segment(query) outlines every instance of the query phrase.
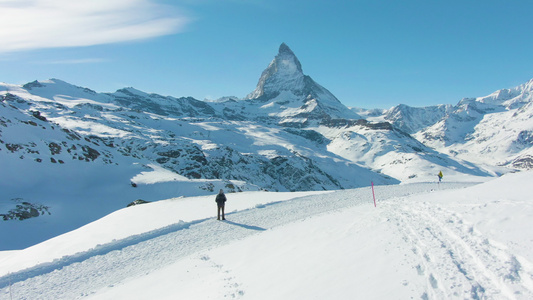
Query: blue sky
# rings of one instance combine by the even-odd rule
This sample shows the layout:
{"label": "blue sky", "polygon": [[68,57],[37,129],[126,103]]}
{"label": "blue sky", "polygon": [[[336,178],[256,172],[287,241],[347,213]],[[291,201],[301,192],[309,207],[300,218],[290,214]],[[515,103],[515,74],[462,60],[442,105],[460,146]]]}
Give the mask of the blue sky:
{"label": "blue sky", "polygon": [[191,96],[200,99],[227,96],[243,97],[253,91],[262,72],[277,53],[279,45],[284,42],[293,50],[302,64],[304,73],[332,92],[344,105],[368,108],[389,108],[400,103],[415,106],[442,104],[455,104],[464,97],[484,96],[498,89],[514,87],[533,78],[533,1],[525,0],[480,1],[392,0],[311,1],[291,0],[95,0],[82,2],[67,0],[0,0],[3,22],[0,33],[0,82],[21,84],[38,79],[56,78],[101,92],[112,92],[120,88],[132,86],[143,91],[178,97]]}

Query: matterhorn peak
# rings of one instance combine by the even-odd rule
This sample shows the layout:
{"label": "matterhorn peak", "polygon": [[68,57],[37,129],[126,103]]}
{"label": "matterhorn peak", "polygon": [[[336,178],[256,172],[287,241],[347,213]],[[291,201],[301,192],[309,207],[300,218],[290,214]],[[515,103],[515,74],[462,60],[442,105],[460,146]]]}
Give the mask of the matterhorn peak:
{"label": "matterhorn peak", "polygon": [[296,69],[292,69],[292,71],[296,72],[301,73],[303,74],[301,64],[296,56],[290,48],[284,43],[282,43],[279,48],[279,50],[278,54],[274,60],[277,64],[276,63],[277,67],[281,69],[285,67],[287,68],[296,67]]}
{"label": "matterhorn peak", "polygon": [[283,43],[282,43],[279,48],[279,53],[289,53],[293,55],[294,55],[294,54],[290,48],[289,48],[287,44]]}
{"label": "matterhorn peak", "polygon": [[[249,100],[259,100],[262,106],[271,109],[280,111],[284,118],[291,118],[300,122],[304,121],[310,118],[321,119],[325,116],[332,118],[359,119],[360,117],[340,103],[338,99],[326,89],[314,81],[310,76],[304,75],[300,61],[289,47],[283,42],[279,48],[279,52],[263,72],[255,90],[245,98]],[[269,112],[270,116],[275,115],[275,112]]]}
{"label": "matterhorn peak", "polygon": [[279,52],[269,65],[263,72],[260,78],[256,88],[252,93],[247,96],[248,99],[269,98],[276,97],[281,91],[291,91],[296,92],[302,89],[304,85],[304,76],[300,62],[291,49],[284,43],[282,43],[279,48]]}

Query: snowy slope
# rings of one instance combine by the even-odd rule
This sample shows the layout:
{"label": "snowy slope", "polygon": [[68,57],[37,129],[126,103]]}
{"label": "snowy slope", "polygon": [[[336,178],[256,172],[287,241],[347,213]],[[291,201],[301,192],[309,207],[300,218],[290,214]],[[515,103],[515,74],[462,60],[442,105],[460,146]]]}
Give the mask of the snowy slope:
{"label": "snowy slope", "polygon": [[406,105],[400,104],[388,110],[384,114],[384,119],[394,124],[399,129],[407,133],[411,134],[415,133],[432,125],[444,118],[451,111],[452,107],[451,105],[441,105],[425,107],[411,107]]}
{"label": "snowy slope", "polygon": [[352,108],[352,110],[370,121],[387,122],[391,123],[393,127],[410,135],[426,146],[433,149],[441,158],[456,160],[460,165],[465,161],[491,174],[500,174],[515,170],[525,170],[533,168],[532,143],[533,96],[533,79],[528,82],[513,88],[499,90],[487,96],[474,98],[464,98],[456,105],[442,105],[423,107],[412,107],[401,104],[386,110]]}
{"label": "snowy slope", "polygon": [[458,158],[470,161],[474,163],[493,166],[504,166],[520,169],[530,169],[533,165],[532,147],[533,143],[533,80],[512,89],[499,90],[488,96],[475,98],[465,98],[456,105],[449,114],[433,125],[423,129],[414,135],[421,142],[441,152],[450,154]]}
{"label": "snowy slope", "polygon": [[[377,207],[373,205],[370,188],[306,195],[265,193],[229,195],[228,208],[240,210],[227,214],[228,222],[215,221],[214,198],[175,199],[123,209],[75,231],[24,250],[0,253],[0,298],[5,299],[102,299],[132,298],[141,299],[168,299],[185,298],[208,299],[232,298],[241,299],[322,299],[326,298],[349,299],[421,298],[426,299],[530,299],[533,295],[533,237],[530,230],[533,220],[533,198],[521,187],[533,179],[533,172],[506,175],[483,184],[461,189],[469,184],[411,184],[376,187]],[[132,226],[109,226],[113,224]]]}
{"label": "snowy slope", "polygon": [[[378,184],[395,183],[399,181],[373,172],[326,150],[324,138],[317,133],[250,121],[232,121],[216,116],[217,112],[206,103],[191,99],[178,99],[147,94],[130,88],[121,90],[113,94],[102,94],[55,79],[21,86],[2,84],[0,108],[0,162],[3,171],[0,175],[0,215],[13,215],[13,211],[33,216],[49,212],[54,218],[54,222],[43,222],[40,218],[18,221],[19,217],[0,223],[2,227],[10,230],[0,230],[0,249],[20,249],[76,228],[123,207],[135,200],[153,201],[176,196],[205,195],[222,188],[229,192],[253,190],[289,191],[338,189]],[[155,180],[140,182],[138,175],[153,171],[157,175]],[[38,214],[29,206],[22,209],[16,207],[29,203],[42,211]],[[27,238],[13,243],[13,236],[22,235]]]}
{"label": "snowy slope", "polygon": [[[130,88],[120,90],[113,94],[100,94],[66,84],[58,79],[44,82],[34,82],[23,87],[6,85],[1,108],[4,127],[2,136],[6,136],[16,122],[11,122],[13,114],[27,115],[26,119],[45,124],[59,129],[66,138],[90,141],[93,154],[106,153],[105,163],[115,163],[113,153],[135,159],[144,159],[158,164],[190,179],[205,179],[238,180],[270,190],[308,190],[355,187],[360,186],[359,179],[365,177],[365,185],[370,179],[382,182],[396,182],[377,175],[369,175],[368,171],[327,151],[323,145],[325,141],[319,137],[315,141],[309,132],[251,120],[235,120],[224,118],[224,110],[218,111],[217,103],[211,104],[192,99],[179,99],[146,94]],[[21,138],[13,140],[2,138],[2,144],[15,145],[10,152],[17,155],[24,152],[33,159],[47,160],[52,158],[46,157],[42,158],[33,145],[40,143],[32,139],[20,140],[25,134],[13,133]],[[333,167],[346,169],[343,173],[348,178],[343,178],[324,170]],[[57,144],[66,143],[65,138],[53,137],[54,141],[46,141]],[[294,181],[286,181],[288,176],[301,177]],[[22,126],[17,132],[23,132],[31,126]],[[67,91],[76,96],[67,96]],[[288,174],[280,174],[284,169]],[[307,178],[301,179],[303,173]]]}
{"label": "snowy slope", "polygon": [[424,182],[436,180],[436,175],[441,171],[446,175],[447,180],[458,181],[472,180],[478,181],[485,177],[494,175],[494,174],[469,162],[451,158],[424,145],[406,133],[392,126],[388,123],[375,123],[357,122],[342,126],[319,127],[314,129],[322,134],[331,141],[327,147],[329,151],[356,163],[405,182]]}
{"label": "snowy slope", "polygon": [[476,182],[495,175],[493,171],[476,165],[464,160],[458,159],[437,151],[421,143],[410,135],[388,122],[378,121],[383,118],[383,111],[376,114],[368,114],[362,110],[358,110],[375,122],[369,122],[365,120],[348,121],[336,120],[318,127],[308,127],[327,138],[329,142],[327,146],[328,151],[361,165],[404,182],[421,182],[434,181],[441,170],[446,176],[447,180],[458,181],[472,180]]}
{"label": "snowy slope", "polygon": [[[186,196],[206,194],[222,187],[228,191],[239,190],[259,190],[260,188],[242,181],[212,178],[196,178],[188,173],[196,171],[194,157],[201,153],[198,147],[185,143],[177,147],[179,139],[171,139],[170,131],[152,128],[155,122],[148,114],[123,109],[111,103],[108,96],[95,93],[54,80],[42,84],[32,83],[32,87],[6,86],[9,90],[0,103],[0,203],[0,213],[2,218],[14,211],[19,214],[29,213],[33,216],[41,214],[51,214],[52,220],[45,221],[40,217],[19,221],[19,216],[0,223],[0,249],[18,249],[26,247],[84,225],[125,206],[136,199],[153,201],[181,195]],[[191,162],[182,167],[189,172],[173,173],[173,177],[160,178],[162,159],[167,159],[172,164],[168,148],[171,142],[176,146],[172,150],[181,153],[177,159]],[[141,174],[154,171],[159,179],[146,182],[138,179]],[[31,206],[47,209],[34,214]],[[61,94],[68,91],[72,95],[92,98],[78,98]],[[168,169],[182,171],[178,167]],[[179,124],[168,124],[176,128]]]}

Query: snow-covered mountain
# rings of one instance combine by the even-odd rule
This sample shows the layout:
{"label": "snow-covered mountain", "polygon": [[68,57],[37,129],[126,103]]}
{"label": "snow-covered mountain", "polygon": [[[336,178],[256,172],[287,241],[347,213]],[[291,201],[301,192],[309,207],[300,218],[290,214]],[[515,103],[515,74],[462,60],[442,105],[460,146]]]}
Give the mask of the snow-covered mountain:
{"label": "snow-covered mountain", "polygon": [[511,89],[505,89],[497,91],[488,96],[475,98],[465,98],[449,110],[446,115],[437,122],[413,134],[418,140],[442,153],[447,153],[455,157],[473,162],[477,164],[493,166],[502,166],[519,169],[533,169],[533,79],[527,83]]}
{"label": "snow-covered mountain", "polygon": [[306,125],[310,122],[318,122],[328,119],[360,119],[360,117],[347,108],[332,94],[328,90],[317,83],[310,76],[304,75],[301,64],[298,59],[289,47],[284,43],[279,47],[279,52],[262,74],[255,90],[245,98],[259,108],[258,110],[267,113],[269,117],[279,117],[282,124]]}
{"label": "snow-covered mountain", "polygon": [[[3,219],[26,219],[11,232],[0,231],[0,241],[14,234],[24,235],[38,227],[45,239],[74,228],[63,226],[80,226],[118,209],[137,199],[152,201],[174,197],[211,194],[221,188],[229,192],[266,190],[271,191],[310,191],[333,190],[407,182],[434,181],[439,171],[445,173],[445,180],[476,181],[508,171],[515,167],[527,168],[532,162],[531,83],[481,98],[463,100],[456,106],[445,105],[421,108],[413,108],[403,105],[388,110],[347,108],[330,92],[303,73],[300,61],[286,44],[281,44],[278,53],[262,74],[254,91],[244,98],[228,97],[214,101],[202,101],[189,97],[178,98],[146,93],[129,87],[110,93],[101,93],[56,79],[36,81],[23,85],[0,83],[0,213]],[[55,215],[56,222],[36,225],[33,218],[43,213]],[[488,152],[498,154],[492,159],[479,159]],[[17,246],[24,247],[37,241],[29,239]]]}
{"label": "snow-covered mountain", "polygon": [[513,170],[525,170],[533,168],[533,79],[528,82],[514,88],[499,90],[487,96],[475,98],[464,98],[456,105],[442,105],[423,107],[412,107],[401,104],[388,110],[351,108],[356,112],[368,120],[390,122],[392,126],[406,133],[434,151],[440,157],[448,157],[458,161],[468,162],[494,174],[504,173]]}
{"label": "snow-covered mountain", "polygon": [[411,107],[407,105],[401,104],[390,109],[385,112],[384,119],[394,124],[395,127],[407,133],[412,134],[428,127],[443,119],[452,109],[452,105],[441,105],[425,107]]}
{"label": "snow-covered mountain", "polygon": [[349,160],[397,179],[403,182],[424,181],[432,181],[437,178],[437,174],[441,171],[445,173],[448,180],[464,180],[470,177],[472,181],[476,177],[489,176],[490,172],[467,161],[452,158],[448,155],[438,152],[424,145],[406,133],[393,127],[390,123],[372,123],[362,120],[344,126],[334,127],[326,127],[322,126],[315,129],[328,138],[330,142],[327,147],[329,151]]}

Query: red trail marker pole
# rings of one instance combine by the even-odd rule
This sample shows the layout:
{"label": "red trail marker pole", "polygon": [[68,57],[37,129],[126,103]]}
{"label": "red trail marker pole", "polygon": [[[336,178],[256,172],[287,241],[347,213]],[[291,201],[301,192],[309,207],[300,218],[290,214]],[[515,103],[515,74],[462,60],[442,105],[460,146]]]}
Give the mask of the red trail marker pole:
{"label": "red trail marker pole", "polygon": [[372,181],[371,183],[373,196],[374,201],[374,205],[376,208],[376,202],[374,190],[374,185]]}

